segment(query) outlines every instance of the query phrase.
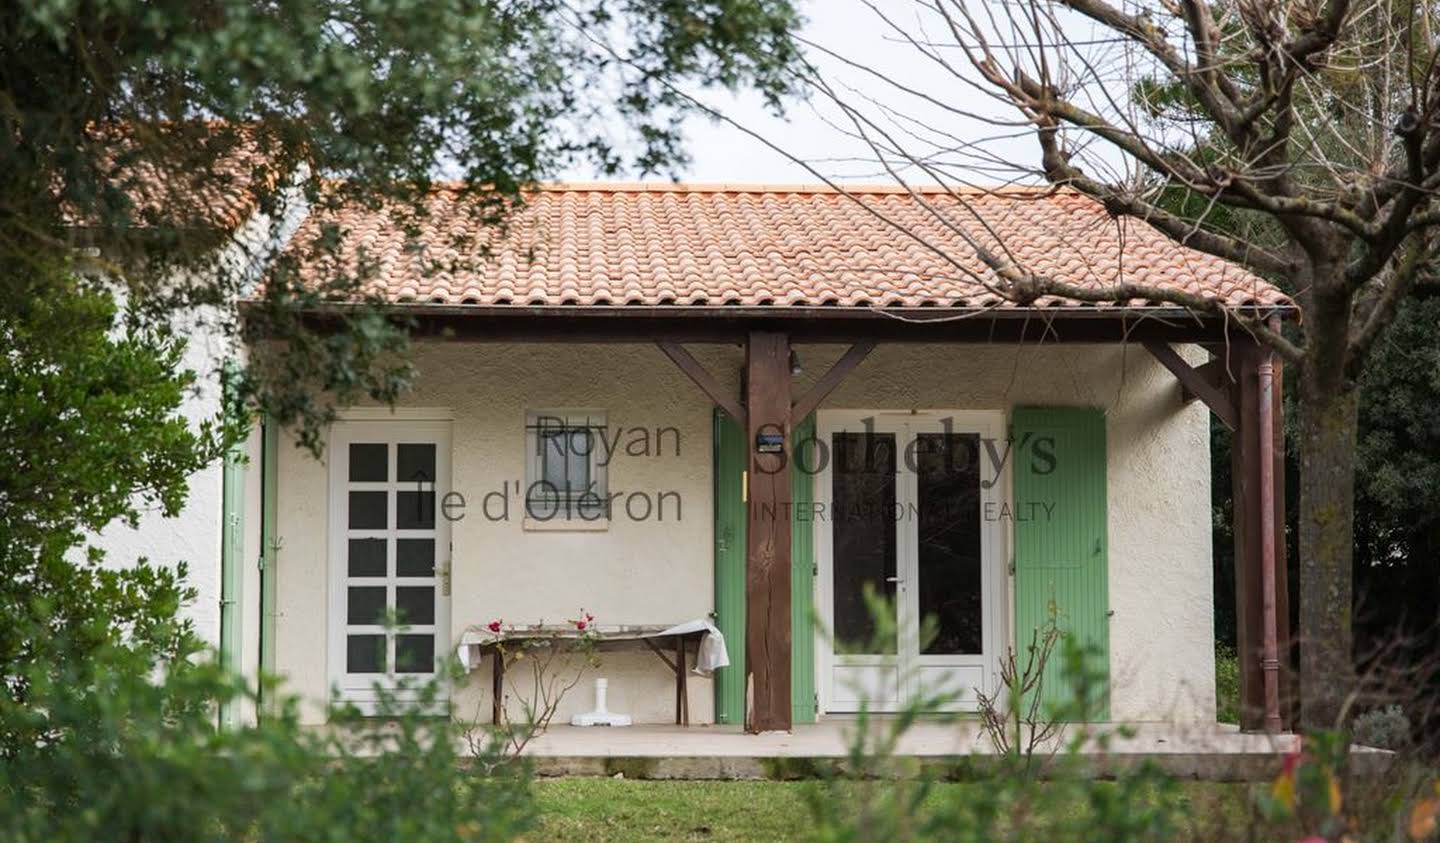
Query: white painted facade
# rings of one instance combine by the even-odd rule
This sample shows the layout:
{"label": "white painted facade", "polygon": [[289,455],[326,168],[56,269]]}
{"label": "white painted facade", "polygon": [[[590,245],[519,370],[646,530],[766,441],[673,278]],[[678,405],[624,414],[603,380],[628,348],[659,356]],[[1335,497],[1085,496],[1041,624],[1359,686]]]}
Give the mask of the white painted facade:
{"label": "white painted facade", "polygon": [[[407,412],[450,417],[452,489],[465,497],[463,517],[451,523],[449,638],[456,641],[466,627],[499,619],[508,623],[561,622],[586,609],[601,623],[671,623],[704,617],[714,608],[711,402],[652,345],[496,344],[428,341],[417,344],[418,384],[402,403]],[[1107,418],[1111,717],[1125,721],[1213,721],[1215,715],[1208,416],[1200,403],[1181,404],[1175,379],[1137,345],[881,345],[820,408],[893,410],[959,408],[1008,412],[1020,405],[1079,405],[1103,408]],[[306,720],[321,723],[333,673],[332,615],[330,475],[326,466],[283,438],[279,456],[276,663],[288,691],[302,696]],[[608,468],[610,492],[675,493],[680,511],[641,519],[617,500],[617,512],[605,529],[527,529],[515,484],[524,485],[526,413],[543,410],[603,411],[611,430],[674,428],[679,452],[667,438],[663,454],[616,453]],[[673,716],[673,678],[652,654],[604,654],[610,710],[631,714],[639,722],[668,722]],[[697,358],[738,395],[743,353],[734,347],[692,346]],[[490,685],[488,667],[453,693],[462,717],[488,719]],[[804,390],[844,351],[837,346],[799,346],[805,372],[796,378],[796,391]],[[689,701],[692,723],[713,721],[713,683],[692,676]],[[259,519],[257,439],[247,477],[247,552]],[[252,581],[246,581],[246,665],[256,665],[250,638],[260,622]],[[558,714],[563,719],[592,707],[588,680],[571,693]]]}
{"label": "white painted facade", "polygon": [[[88,543],[104,552],[104,565],[118,569],[130,566],[143,559],[155,565],[172,569],[183,562],[187,568],[186,584],[197,592],[194,601],[184,608],[198,635],[208,644],[218,647],[220,635],[222,480],[222,463],[218,460],[188,477],[188,494],[179,513],[167,518],[157,505],[144,509],[135,528],[116,521],[88,539]],[[191,331],[181,365],[197,373],[196,390],[184,398],[181,411],[196,429],[201,422],[217,419],[221,410],[219,368],[226,355],[222,340],[211,332],[200,330]]]}
{"label": "white painted facade", "polygon": [[[168,518],[156,508],[144,511],[136,528],[117,522],[86,538],[88,544],[104,552],[105,565],[121,569],[143,559],[172,569],[183,561],[187,567],[186,584],[196,591],[195,599],[183,609],[200,637],[210,646],[220,646],[221,552],[223,506],[223,460],[217,460],[188,477],[188,494],[181,510]],[[195,388],[184,400],[180,412],[197,431],[202,424],[219,421],[222,410],[222,374],[227,360],[242,364],[246,353],[222,324],[235,316],[207,307],[175,315],[174,333],[187,341],[180,368],[195,372]],[[275,216],[254,212],[212,257],[213,267],[203,263],[196,272],[223,272],[246,290],[258,283],[265,270],[286,245],[308,212],[300,191],[289,188],[281,198],[282,211]],[[259,548],[256,522],[246,527],[242,595],[258,595],[258,571],[255,566]],[[257,664],[258,642],[254,618],[246,616],[241,625],[242,664]],[[246,469],[246,492],[258,513],[258,462]],[[128,291],[119,283],[113,290],[122,304]],[[258,438],[253,437],[249,452],[258,455]],[[243,510],[253,511],[249,502]]]}

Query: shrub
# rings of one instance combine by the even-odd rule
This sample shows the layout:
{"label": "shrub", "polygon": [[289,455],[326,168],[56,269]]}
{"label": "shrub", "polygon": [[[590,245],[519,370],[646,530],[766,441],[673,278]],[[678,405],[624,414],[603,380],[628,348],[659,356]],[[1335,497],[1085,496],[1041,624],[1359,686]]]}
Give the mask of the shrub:
{"label": "shrub", "polygon": [[1400,706],[1392,704],[1388,706],[1367,711],[1356,718],[1353,725],[1354,742],[1364,745],[1387,750],[1398,751],[1410,746],[1412,738],[1411,723]]}
{"label": "shrub", "polygon": [[1240,676],[1239,659],[1234,650],[1223,644],[1217,644],[1215,652],[1215,669],[1218,722],[1239,725],[1240,690]]}
{"label": "shrub", "polygon": [[139,650],[110,646],[80,667],[67,667],[65,676],[37,670],[27,705],[0,702],[0,732],[42,735],[41,740],[16,743],[0,780],[0,816],[6,817],[6,839],[18,843],[75,843],[104,840],[145,841],[497,841],[513,839],[531,823],[533,812],[526,769],[516,760],[486,759],[486,776],[462,773],[462,736],[452,718],[420,715],[436,703],[434,685],[427,686],[420,706],[399,706],[393,698],[380,701],[381,718],[363,717],[354,710],[339,712],[328,729],[301,728],[293,699],[255,728],[228,731],[217,728],[216,706],[250,691],[209,661],[160,662]]}
{"label": "shrub", "polygon": [[[1093,654],[1057,628],[1053,621],[1033,637],[1023,656],[1011,653],[1001,669],[1004,693],[980,698],[982,725],[994,749],[993,763],[962,790],[939,793],[928,770],[894,752],[901,737],[924,712],[939,709],[948,697],[921,699],[893,719],[873,720],[863,712],[857,720],[843,774],[830,774],[809,798],[816,840],[833,841],[1092,841],[1144,841],[1173,839],[1184,810],[1175,781],[1149,762],[1119,770],[1113,782],[1094,782],[1083,750],[1105,749],[1107,735],[1070,722],[1084,720],[1103,696],[1104,675],[1097,672]],[[1041,704],[1049,659],[1058,655],[1063,669],[1056,674],[1073,692],[1072,702],[1049,708]]]}

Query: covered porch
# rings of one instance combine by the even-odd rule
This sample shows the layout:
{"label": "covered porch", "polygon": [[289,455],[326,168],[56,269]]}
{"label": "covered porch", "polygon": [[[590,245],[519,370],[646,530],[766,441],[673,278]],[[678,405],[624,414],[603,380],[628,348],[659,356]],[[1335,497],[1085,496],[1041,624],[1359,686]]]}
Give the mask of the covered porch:
{"label": "covered porch", "polygon": [[[1106,693],[1102,721],[1203,722],[1214,718],[1209,413],[1235,432],[1233,487],[1244,729],[1281,732],[1292,716],[1284,552],[1280,365],[1244,327],[1292,312],[1279,290],[1216,259],[1191,253],[1140,224],[1114,222],[1098,204],[1064,191],[995,190],[960,196],[869,188],[845,194],[823,188],[559,186],[540,188],[502,242],[437,267],[381,209],[340,209],[332,222],[368,232],[379,269],[374,292],[413,327],[420,379],[398,407],[341,408],[326,469],[278,447],[278,431],[265,431],[261,665],[301,683],[322,721],[330,686],[363,700],[372,683],[422,675],[476,626],[572,622],[577,607],[616,625],[670,625],[710,617],[726,639],[732,659],[709,680],[675,682],[648,652],[607,663],[613,702],[637,713],[636,723],[671,721],[672,710],[767,738],[866,708],[900,710],[943,683],[995,694],[998,660],[1024,643],[1058,603],[1063,630],[1101,653]],[[1201,313],[1143,299],[1101,304],[1051,297],[1021,303],[998,295],[989,269],[955,240],[951,215],[984,217],[1034,269],[1097,288],[1120,282],[1180,287],[1216,303]],[[964,502],[963,542],[938,548],[913,525],[862,523],[850,531],[803,515],[876,495],[883,507],[923,512],[927,495]],[[546,452],[555,441],[586,442],[659,419],[674,437],[674,457]],[[863,592],[872,587],[895,599],[895,639],[868,651],[828,644],[823,635],[863,638]],[[886,451],[871,487],[835,468],[798,472],[810,445],[872,453],[877,440]],[[497,680],[456,690],[463,707],[498,713],[506,702]],[[558,524],[534,513],[530,489],[554,479],[567,515]],[[1067,448],[1057,470],[1055,453],[1017,468],[1010,446],[1047,440]],[[637,489],[657,491],[638,517],[610,517],[619,494]],[[1016,517],[1017,504],[1061,501],[1063,517],[1045,524]],[[985,471],[956,468],[948,457],[964,449],[998,456]],[[927,615],[939,614],[945,641],[930,649],[916,631]],[[944,465],[927,475],[908,458],[938,442]],[[422,627],[398,634],[378,622],[397,608]],[[926,560],[927,550],[967,565],[963,578]],[[420,233],[438,252],[451,248],[442,224]],[[335,302],[309,313],[319,326],[350,306]],[[297,244],[325,229],[319,217],[297,233]]]}
{"label": "covered porch", "polygon": [[[870,360],[871,378],[896,378],[897,369],[880,361],[903,359],[912,367],[933,349],[974,350],[976,361],[1002,349],[1014,349],[1016,405],[1034,405],[1021,349],[1043,347],[1083,362],[1097,349],[1112,349],[1117,359],[1164,372],[1169,384],[1162,412],[1200,405],[1235,433],[1232,470],[1243,731],[1282,732],[1292,722],[1284,542],[1273,526],[1283,522],[1282,372],[1278,359],[1232,323],[1178,312],[989,313],[965,319],[883,316],[821,311],[798,317],[769,309],[714,311],[628,311],[536,310],[528,316],[417,305],[413,312],[420,336],[479,350],[517,343],[536,348],[559,345],[637,350],[647,345],[670,363],[715,410],[715,584],[713,618],[726,635],[733,660],[715,679],[715,720],[756,734],[805,728],[813,741],[834,731],[808,729],[822,715],[823,658],[807,638],[815,633],[804,619],[816,613],[833,623],[816,601],[828,598],[810,524],[794,514],[816,504],[816,486],[829,480],[794,468],[804,463],[801,437],[815,437],[815,411],[863,416],[865,410],[826,410],[834,406],[869,406],[873,398],[847,398],[843,385]],[[724,533],[725,471],[736,471],[730,499],[744,523],[742,547]],[[1005,595],[1002,646],[1015,646],[1022,632],[1013,588]],[[741,448],[728,468],[721,450],[727,427]],[[945,398],[912,398],[911,408],[951,404]],[[1004,437],[1014,436],[1014,408],[1003,411]],[[1205,740],[1227,741],[1227,730],[1200,728]],[[983,379],[964,368],[950,370],[956,379]],[[739,566],[739,578],[721,576],[725,565]],[[699,682],[691,693],[707,694],[710,684]],[[925,394],[920,382],[899,391]],[[738,362],[738,370],[725,371],[726,359]],[[1273,520],[1265,533],[1265,507]]]}

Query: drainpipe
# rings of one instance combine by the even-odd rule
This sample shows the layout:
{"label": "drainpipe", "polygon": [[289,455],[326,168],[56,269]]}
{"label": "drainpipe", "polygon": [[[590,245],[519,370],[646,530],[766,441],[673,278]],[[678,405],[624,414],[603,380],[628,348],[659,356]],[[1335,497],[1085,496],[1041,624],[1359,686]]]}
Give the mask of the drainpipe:
{"label": "drainpipe", "polygon": [[279,430],[273,419],[267,416],[262,419],[261,454],[261,516],[259,569],[260,589],[260,629],[259,644],[260,658],[259,709],[257,716],[263,717],[277,711],[276,699],[272,699],[273,687],[267,687],[267,680],[275,675],[277,579],[276,560],[278,548],[276,524],[278,481],[278,460]]}
{"label": "drainpipe", "polygon": [[[221,572],[219,657],[221,668],[233,674],[241,673],[243,583],[241,565],[244,542],[244,474],[245,446],[242,440],[232,445],[225,453],[222,471],[222,523],[220,556]],[[236,729],[241,723],[241,698],[237,696],[225,701],[220,710],[220,726],[226,729]],[[231,385],[237,373],[233,362],[227,362],[223,373],[224,413],[234,419],[231,397]]]}
{"label": "drainpipe", "polygon": [[[1277,600],[1276,585],[1275,465],[1274,394],[1274,353],[1268,348],[1262,348],[1258,365],[1258,410],[1259,516],[1262,605],[1262,669],[1264,696],[1264,727],[1267,732],[1276,733],[1282,729],[1280,710]],[[1279,331],[1279,320],[1272,317],[1269,323],[1271,330]]]}

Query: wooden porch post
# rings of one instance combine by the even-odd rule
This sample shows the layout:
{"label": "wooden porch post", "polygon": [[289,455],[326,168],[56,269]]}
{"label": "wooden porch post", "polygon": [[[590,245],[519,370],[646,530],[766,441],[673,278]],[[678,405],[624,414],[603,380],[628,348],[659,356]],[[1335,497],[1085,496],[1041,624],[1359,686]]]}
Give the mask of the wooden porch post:
{"label": "wooden porch post", "polygon": [[[746,731],[753,733],[789,730],[792,724],[790,675],[791,663],[791,519],[790,436],[791,396],[790,348],[786,334],[758,331],[748,335],[746,362],[746,396],[748,471],[746,590]],[[783,453],[762,453],[757,448],[757,437],[779,435]]]}
{"label": "wooden porch post", "polygon": [[[1232,441],[1232,493],[1237,626],[1237,650],[1240,666],[1240,721],[1242,730],[1255,731],[1278,727],[1288,727],[1293,721],[1293,697],[1289,664],[1291,642],[1286,558],[1282,374],[1279,362],[1275,362],[1271,397],[1272,457],[1269,471],[1262,472],[1260,435],[1261,363],[1268,351],[1250,342],[1231,345],[1231,366],[1237,379],[1231,386],[1237,421]],[[1267,500],[1273,508],[1273,558],[1272,579],[1275,646],[1279,660],[1278,712],[1271,710],[1268,725],[1264,653],[1266,642],[1266,599],[1261,507]],[[1268,474],[1272,484],[1269,496],[1262,492],[1262,474]]]}

